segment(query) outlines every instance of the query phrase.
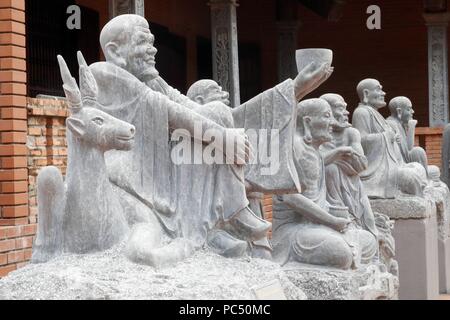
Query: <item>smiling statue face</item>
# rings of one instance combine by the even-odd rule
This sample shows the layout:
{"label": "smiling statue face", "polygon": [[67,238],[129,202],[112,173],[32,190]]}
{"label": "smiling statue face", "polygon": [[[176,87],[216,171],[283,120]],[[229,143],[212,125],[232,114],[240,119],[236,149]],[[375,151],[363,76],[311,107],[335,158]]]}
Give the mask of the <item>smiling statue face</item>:
{"label": "smiling statue face", "polygon": [[349,113],[347,110],[347,104],[342,96],[336,94],[328,93],[330,94],[325,94],[320,97],[327,101],[331,107],[334,119],[332,126],[335,131],[339,131],[343,129],[347,128],[351,126],[349,122]]}
{"label": "smiling statue face", "polygon": [[157,50],[154,46],[154,42],[155,38],[148,28],[136,26],[131,38],[127,58],[126,56],[127,65],[126,69],[140,80],[143,81],[150,80],[158,76],[159,74],[155,67],[155,57]]}
{"label": "smiling statue face", "polygon": [[366,102],[370,105],[377,109],[381,108],[385,106],[386,106],[385,97],[386,93],[382,90],[382,86],[381,85],[378,81],[374,81],[370,86],[370,87],[365,89],[366,98]]}
{"label": "smiling statue face", "polygon": [[229,97],[229,93],[225,91],[223,91],[221,86],[219,86],[216,82],[212,81],[211,82],[211,83],[207,85],[207,89],[204,98],[204,104],[215,101],[219,101],[225,104],[225,105],[229,105],[230,104]]}

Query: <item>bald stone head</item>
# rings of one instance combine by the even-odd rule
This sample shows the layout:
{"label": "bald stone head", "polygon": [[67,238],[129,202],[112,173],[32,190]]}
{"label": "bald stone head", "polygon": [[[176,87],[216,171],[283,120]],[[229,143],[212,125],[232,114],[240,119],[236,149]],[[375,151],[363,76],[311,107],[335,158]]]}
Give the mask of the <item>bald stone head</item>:
{"label": "bald stone head", "polygon": [[371,106],[375,109],[379,109],[387,105],[384,99],[386,93],[382,89],[382,87],[378,80],[368,78],[370,79],[365,79],[360,82],[357,86],[357,93],[359,97],[361,103]]}
{"label": "bald stone head", "polygon": [[126,70],[144,82],[156,78],[158,73],[155,67],[155,57],[157,50],[154,46],[154,37],[149,28],[149,25],[146,19],[138,15],[132,14],[126,14],[117,16],[108,22],[103,28],[100,35],[100,43],[104,54],[107,61],[116,65]]}
{"label": "bald stone head", "polygon": [[413,118],[414,111],[412,107],[412,103],[409,98],[402,96],[401,96],[391,99],[388,106],[392,116],[398,118],[402,123],[407,124],[409,120],[412,120]]}
{"label": "bald stone head", "polygon": [[187,93],[187,97],[196,102],[202,105],[211,102],[215,101],[219,101],[225,104],[225,105],[229,105],[230,101],[229,100],[229,96],[228,92],[222,90],[222,87],[216,82],[212,80],[208,79],[204,79],[198,81],[191,85]]}
{"label": "bald stone head", "polygon": [[332,124],[334,130],[341,130],[347,128],[351,126],[349,122],[349,113],[347,110],[347,104],[342,96],[338,94],[328,93],[321,96],[320,98],[328,102],[330,106],[335,120]]}
{"label": "bald stone head", "polygon": [[330,133],[332,128],[330,126],[333,121],[332,111],[330,105],[326,100],[319,98],[314,98],[301,101],[297,106],[297,123],[299,132],[303,137],[306,143],[311,144],[317,149],[322,144],[326,142],[331,141],[332,137]]}

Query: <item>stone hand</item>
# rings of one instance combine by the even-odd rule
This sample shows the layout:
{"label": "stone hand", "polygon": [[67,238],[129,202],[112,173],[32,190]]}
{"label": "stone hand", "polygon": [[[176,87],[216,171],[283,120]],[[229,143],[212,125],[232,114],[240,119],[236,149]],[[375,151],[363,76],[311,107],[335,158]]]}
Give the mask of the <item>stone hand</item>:
{"label": "stone hand", "polygon": [[315,63],[313,62],[301,70],[295,80],[295,90],[296,98],[299,100],[316,89],[317,88],[330,77],[334,69],[327,63],[323,64],[317,68]]}
{"label": "stone hand", "polygon": [[248,137],[245,133],[245,130],[241,128],[237,129],[227,129],[225,139],[225,150],[222,150],[225,155],[227,159],[227,163],[233,163],[237,165],[243,165],[247,163],[252,154],[252,149]]}
{"label": "stone hand", "polygon": [[351,223],[351,221],[350,219],[335,217],[334,223],[333,224],[333,228],[336,230],[340,232],[344,232]]}
{"label": "stone hand", "polygon": [[338,154],[339,158],[343,159],[347,159],[352,158],[350,159],[356,158],[360,158],[364,156],[360,154],[352,147],[348,146],[344,146],[336,149],[336,150]]}
{"label": "stone hand", "polygon": [[396,135],[394,131],[390,130],[385,131],[387,132],[387,134],[388,138],[391,143],[394,143],[396,139]]}
{"label": "stone hand", "polygon": [[408,127],[411,128],[415,128],[418,122],[417,120],[413,119],[412,119],[408,121]]}
{"label": "stone hand", "polygon": [[399,134],[395,134],[395,140],[397,143],[401,143],[401,135]]}

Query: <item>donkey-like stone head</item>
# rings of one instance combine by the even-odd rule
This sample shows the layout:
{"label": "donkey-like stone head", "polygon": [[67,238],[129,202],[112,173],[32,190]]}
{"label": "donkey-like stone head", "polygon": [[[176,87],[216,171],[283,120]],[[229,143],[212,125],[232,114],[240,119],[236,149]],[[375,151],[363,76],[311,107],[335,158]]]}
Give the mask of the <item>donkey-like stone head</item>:
{"label": "donkey-like stone head", "polygon": [[62,57],[58,55],[58,60],[63,81],[63,86],[71,111],[71,116],[67,118],[66,123],[67,128],[71,133],[85,144],[91,146],[104,152],[112,149],[121,150],[130,150],[134,143],[135,127],[128,123],[112,116],[94,107],[97,102],[98,89],[95,79],[89,69],[81,53],[82,52],[78,52],[78,60],[80,67],[80,84],[81,92],[77,85],[75,80],[71,75],[66,63]]}

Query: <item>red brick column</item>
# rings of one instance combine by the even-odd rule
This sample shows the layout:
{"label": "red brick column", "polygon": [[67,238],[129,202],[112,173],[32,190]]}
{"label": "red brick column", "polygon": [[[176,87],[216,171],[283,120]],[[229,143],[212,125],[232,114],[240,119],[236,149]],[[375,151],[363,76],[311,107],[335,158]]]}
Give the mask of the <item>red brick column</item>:
{"label": "red brick column", "polygon": [[0,277],[21,266],[26,259],[31,255],[31,249],[25,250],[24,247],[30,247],[32,238],[27,239],[22,237],[30,232],[28,202],[27,142],[26,59],[25,21],[25,0],[0,0]]}

